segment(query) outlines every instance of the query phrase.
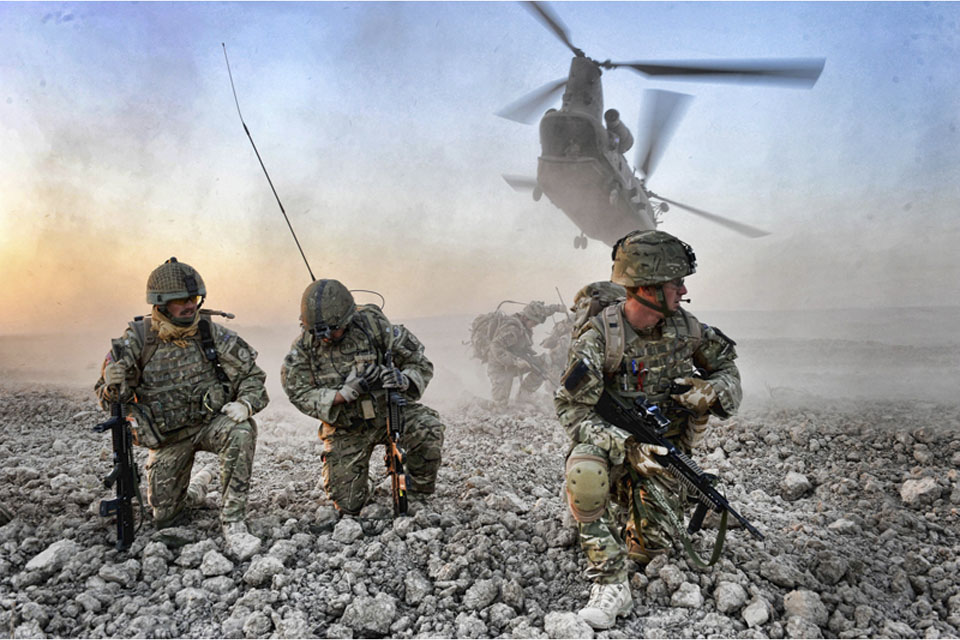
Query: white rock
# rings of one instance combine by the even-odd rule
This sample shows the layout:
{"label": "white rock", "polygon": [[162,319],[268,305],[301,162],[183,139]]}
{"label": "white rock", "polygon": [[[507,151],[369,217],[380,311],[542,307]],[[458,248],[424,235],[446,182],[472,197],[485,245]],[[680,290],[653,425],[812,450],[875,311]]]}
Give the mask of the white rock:
{"label": "white rock", "polygon": [[804,589],[790,591],[784,598],[785,617],[797,616],[819,627],[826,625],[829,615],[826,607],[817,593]]}
{"label": "white rock", "polygon": [[737,611],[747,602],[747,594],[745,590],[741,585],[731,582],[720,582],[715,589],[714,594],[717,610],[725,614]]}
{"label": "white rock", "polygon": [[550,612],[544,618],[544,628],[549,638],[558,639],[566,638],[591,639],[595,638],[595,632],[589,624],[574,613],[570,612]]}
{"label": "white rock", "polygon": [[71,539],[63,539],[52,544],[39,554],[31,559],[25,566],[25,571],[37,571],[43,574],[48,574],[59,570],[70,559],[79,552],[79,545]]}
{"label": "white rock", "polygon": [[336,524],[332,535],[332,539],[343,544],[350,544],[362,537],[363,533],[362,526],[354,518],[345,517]]}
{"label": "white rock", "polygon": [[689,582],[683,582],[673,594],[671,598],[671,605],[675,606],[698,609],[703,605],[704,600],[699,586]]}
{"label": "white rock", "polygon": [[742,615],[743,619],[749,627],[757,627],[767,623],[770,615],[768,603],[760,598],[752,602],[743,610]]}
{"label": "white rock", "polygon": [[234,569],[234,564],[227,558],[216,550],[209,550],[203,557],[200,567],[201,573],[206,577],[218,576],[226,574],[230,572]]}
{"label": "white rock", "polygon": [[273,556],[263,556],[252,561],[249,567],[243,576],[243,580],[248,584],[255,586],[261,585],[272,578],[272,576],[282,572],[284,568],[283,562]]}
{"label": "white rock", "polygon": [[941,489],[934,478],[930,477],[925,477],[918,479],[911,479],[904,482],[900,490],[901,500],[908,505],[921,505],[930,504],[940,497],[941,493]]}

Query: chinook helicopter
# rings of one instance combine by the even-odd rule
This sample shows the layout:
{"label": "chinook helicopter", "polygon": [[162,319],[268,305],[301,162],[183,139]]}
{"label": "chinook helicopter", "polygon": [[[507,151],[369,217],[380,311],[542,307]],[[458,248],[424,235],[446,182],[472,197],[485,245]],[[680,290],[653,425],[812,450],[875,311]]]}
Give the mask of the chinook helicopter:
{"label": "chinook helicopter", "polygon": [[573,45],[567,30],[544,2],[523,2],[524,6],[574,53],[568,77],[548,83],[498,111],[496,115],[528,125],[564,90],[561,108],[547,110],[540,120],[541,151],[536,179],[513,175],[502,176],[516,191],[531,191],[536,202],[545,194],[582,232],[574,240],[574,248],[586,248],[588,236],[612,246],[617,240],[634,229],[655,229],[671,204],[751,238],[769,234],[765,231],[650,192],[647,183],[679,118],[691,99],[687,95],[648,89],[648,119],[641,118],[640,131],[646,131],[645,144],[637,147],[633,169],[624,156],[635,140],[615,109],[604,111],[601,77],[603,70],[626,68],[641,74],[666,79],[778,84],[809,88],[815,84],[824,66],[824,59],[657,62],[616,62],[595,60]]}

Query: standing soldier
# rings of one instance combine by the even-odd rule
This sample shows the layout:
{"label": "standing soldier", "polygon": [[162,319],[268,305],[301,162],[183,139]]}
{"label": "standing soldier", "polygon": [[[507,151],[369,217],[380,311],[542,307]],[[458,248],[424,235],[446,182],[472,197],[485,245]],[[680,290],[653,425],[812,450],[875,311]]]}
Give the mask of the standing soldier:
{"label": "standing soldier", "polygon": [[519,312],[508,316],[500,316],[499,322],[491,338],[487,359],[487,373],[491,383],[491,395],[494,403],[502,408],[508,405],[514,378],[520,378],[518,401],[528,401],[546,379],[546,359],[535,355],[533,348],[533,328],[542,323],[553,314],[564,311],[563,305],[547,305],[541,301],[532,301]]}
{"label": "standing soldier", "polygon": [[[696,258],[690,246],[662,231],[637,231],[626,236],[614,246],[611,281],[626,288],[626,300],[607,307],[591,319],[576,336],[569,355],[567,372],[555,398],[557,414],[573,443],[566,462],[566,483],[570,510],[577,521],[581,546],[589,564],[585,576],[594,582],[588,604],[578,614],[595,629],[609,628],[633,607],[626,571],[627,553],[642,564],[658,553],[667,553],[677,532],[668,523],[682,520],[683,491],[653,457],[668,453],[664,448],[637,443],[625,431],[603,420],[594,408],[604,390],[630,404],[640,395],[662,407],[672,423],[664,435],[688,454],[702,437],[710,414],[724,418],[734,414],[741,402],[741,388],[733,341],[717,329],[702,324],[679,306],[687,290],[683,278],[695,272]],[[645,497],[640,514],[633,498],[635,492]],[[626,519],[626,541],[619,535]],[[631,486],[631,475],[640,486]]]}
{"label": "standing soldier", "polygon": [[[375,305],[357,306],[350,291],[338,280],[322,279],[309,284],[302,297],[300,319],[302,331],[285,358],[281,371],[282,385],[291,402],[303,413],[321,421],[319,436],[323,442],[322,475],[325,490],[341,513],[357,516],[369,498],[369,461],[375,446],[387,443],[387,403],[389,390],[398,390],[408,402],[404,407],[404,431],[399,444],[405,452],[406,488],[411,496],[434,493],[445,429],[436,411],[417,402],[433,375],[433,365],[424,354],[424,347],[412,333],[401,325],[392,325]],[[392,353],[392,366],[386,366],[386,352]]]}
{"label": "standing soldier", "polygon": [[102,409],[120,398],[130,419],[135,444],[149,448],[146,470],[148,497],[158,530],[180,522],[185,508],[202,504],[213,473],[203,469],[190,481],[196,451],[210,451],[219,455],[222,500],[220,515],[227,551],[242,561],[257,553],[262,542],[248,532],[245,522],[247,498],[256,443],[256,425],[251,416],[266,406],[265,374],[256,364],[257,352],[232,331],[209,320],[209,314],[200,310],[207,292],[199,272],[172,257],[149,275],[146,290],[147,303],[153,305],[150,317],[136,317],[118,342],[122,345],[121,356],[117,362],[109,352],[95,388]]}

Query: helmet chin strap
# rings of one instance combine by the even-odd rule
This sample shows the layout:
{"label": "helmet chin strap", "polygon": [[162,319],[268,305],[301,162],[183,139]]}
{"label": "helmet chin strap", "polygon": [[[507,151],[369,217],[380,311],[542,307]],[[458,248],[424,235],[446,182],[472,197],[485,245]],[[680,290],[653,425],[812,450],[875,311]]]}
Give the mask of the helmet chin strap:
{"label": "helmet chin strap", "polygon": [[659,306],[629,290],[627,292],[628,297],[636,301],[642,305],[667,317],[671,316],[675,313],[667,307],[662,285],[656,285],[656,295]]}

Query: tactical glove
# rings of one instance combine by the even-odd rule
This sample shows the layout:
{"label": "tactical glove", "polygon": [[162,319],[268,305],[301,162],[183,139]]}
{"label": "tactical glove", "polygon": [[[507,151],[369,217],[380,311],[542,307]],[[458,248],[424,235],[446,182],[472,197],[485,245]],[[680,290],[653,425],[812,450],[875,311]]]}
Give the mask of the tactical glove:
{"label": "tactical glove", "polygon": [[674,379],[674,383],[687,388],[670,396],[685,407],[694,412],[698,417],[707,413],[712,405],[718,400],[718,393],[708,381],[698,378],[686,377]]}
{"label": "tactical glove", "polygon": [[220,411],[233,421],[239,423],[246,421],[251,415],[251,408],[245,402],[239,401],[226,403]]}
{"label": "tactical glove", "polygon": [[404,374],[399,368],[384,368],[381,378],[381,382],[384,389],[391,389],[403,392],[409,388],[410,382],[409,377]]}
{"label": "tactical glove", "polygon": [[112,362],[104,367],[103,374],[104,384],[108,387],[113,386],[120,387],[125,380],[126,376],[126,368],[124,364],[120,362]]}
{"label": "tactical glove", "polygon": [[521,375],[532,371],[532,367],[526,360],[518,359],[515,366],[516,371]]}
{"label": "tactical glove", "polygon": [[665,474],[666,470],[654,459],[653,455],[665,455],[669,452],[666,448],[656,445],[646,444],[642,444],[631,438],[627,440],[625,448],[627,460],[634,469],[643,476],[650,476],[656,474]]}
{"label": "tactical glove", "polygon": [[373,387],[373,386],[382,375],[382,372],[387,368],[373,363],[368,363],[359,370],[359,376],[365,383],[368,389]]}
{"label": "tactical glove", "polygon": [[344,382],[343,386],[338,390],[340,394],[344,399],[346,403],[354,402],[361,394],[367,391],[367,385],[364,379],[358,375],[353,369]]}

